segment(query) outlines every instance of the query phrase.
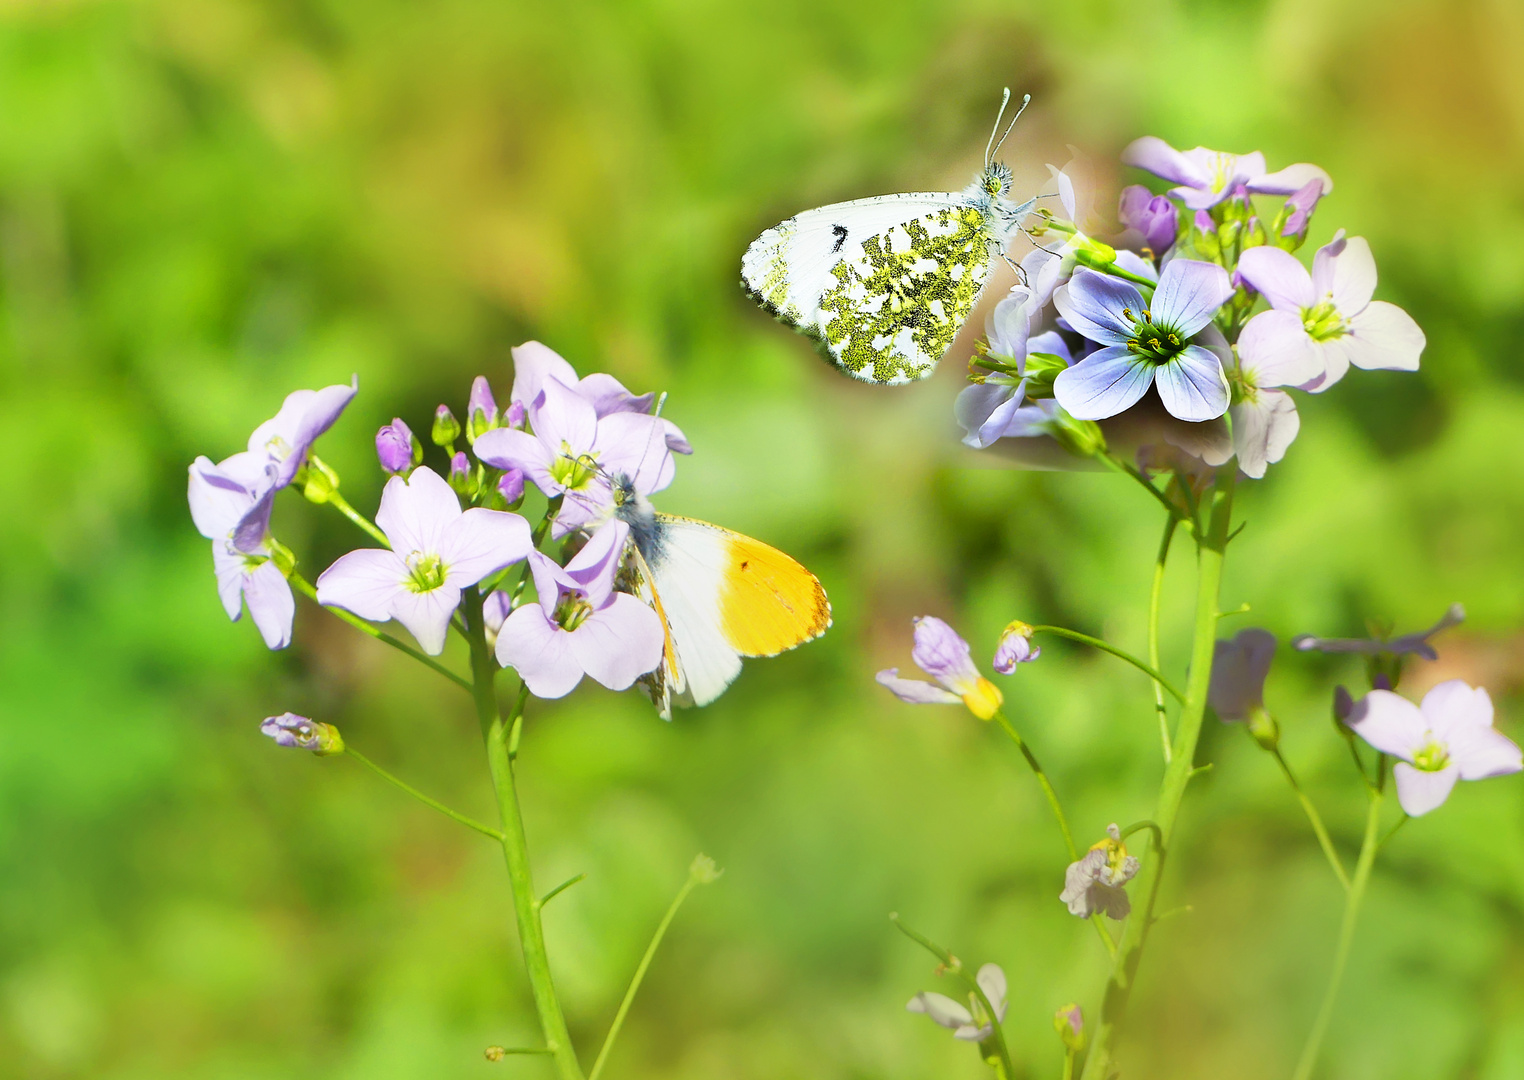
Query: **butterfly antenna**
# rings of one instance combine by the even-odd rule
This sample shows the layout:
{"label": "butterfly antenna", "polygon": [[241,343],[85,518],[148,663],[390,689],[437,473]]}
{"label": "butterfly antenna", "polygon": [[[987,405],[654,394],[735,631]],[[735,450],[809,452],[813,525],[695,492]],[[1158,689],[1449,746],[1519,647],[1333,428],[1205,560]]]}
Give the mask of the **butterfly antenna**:
{"label": "butterfly antenna", "polygon": [[984,158],[986,167],[992,163],[992,153],[995,146],[995,138],[1000,129],[1000,125],[1003,118],[1003,114],[1011,96],[1010,88],[1006,87],[1003,91],[1002,103],[988,141]]}
{"label": "butterfly antenna", "polygon": [[[1021,105],[1010,123],[1001,136],[999,141],[995,143],[992,151],[988,151],[986,161],[988,165],[993,159],[993,154],[998,152],[1001,146],[1030,102],[1031,94],[1025,94]],[[1010,92],[1007,90],[1007,98]]]}
{"label": "butterfly antenna", "polygon": [[660,417],[668,397],[668,392],[662,390],[654,405],[651,415],[656,417]]}

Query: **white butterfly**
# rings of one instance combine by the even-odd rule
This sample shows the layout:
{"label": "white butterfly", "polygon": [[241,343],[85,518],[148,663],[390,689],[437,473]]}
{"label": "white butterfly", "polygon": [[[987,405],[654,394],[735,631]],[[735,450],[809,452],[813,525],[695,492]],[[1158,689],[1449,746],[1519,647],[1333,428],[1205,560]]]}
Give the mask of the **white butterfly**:
{"label": "white butterfly", "polygon": [[835,366],[857,379],[889,386],[928,377],[975,307],[996,256],[1003,258],[1010,239],[1036,199],[1018,205],[1006,198],[1013,180],[1009,167],[992,159],[1030,99],[1028,95],[998,143],[994,139],[1010,95],[1008,88],[986,150],[984,169],[962,193],[910,193],[872,197],[805,211],[766,231],[751,244],[742,260],[742,280],[748,294],[777,318],[815,340]]}

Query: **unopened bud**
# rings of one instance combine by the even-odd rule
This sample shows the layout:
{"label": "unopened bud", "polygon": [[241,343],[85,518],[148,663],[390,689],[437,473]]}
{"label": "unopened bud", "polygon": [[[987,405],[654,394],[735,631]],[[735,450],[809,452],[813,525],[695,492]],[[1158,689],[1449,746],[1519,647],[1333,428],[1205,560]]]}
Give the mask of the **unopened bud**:
{"label": "unopened bud", "polygon": [[448,481],[450,485],[457,493],[470,497],[474,492],[475,485],[471,473],[471,464],[465,452],[456,452],[452,458]]}
{"label": "unopened bud", "polygon": [[1078,1005],[1072,1003],[1061,1008],[1055,1013],[1053,1022],[1055,1030],[1070,1053],[1077,1053],[1083,1049],[1085,1038],[1082,1011]]}
{"label": "unopened bud", "polygon": [[1280,731],[1277,721],[1262,707],[1251,709],[1247,722],[1249,732],[1262,748],[1273,752],[1278,746]]}
{"label": "unopened bud", "polygon": [[261,724],[261,733],[271,738],[280,746],[309,750],[319,756],[326,756],[343,753],[344,743],[337,728],[293,713],[289,712],[266,718]]}
{"label": "unopened bud", "polygon": [[523,497],[525,489],[525,478],[522,470],[516,467],[509,467],[498,481],[497,488],[500,495],[511,507],[515,506]]}
{"label": "unopened bud", "polygon": [[303,493],[308,500],[316,504],[323,504],[328,502],[333,493],[337,491],[340,485],[338,474],[329,466],[315,455],[309,455],[304,472]]}
{"label": "unopened bud", "polygon": [[1279,225],[1277,244],[1287,250],[1296,251],[1305,240],[1313,213],[1324,192],[1322,179],[1316,177],[1288,198],[1276,220]]}
{"label": "unopened bud", "polygon": [[1053,437],[1068,451],[1080,457],[1091,457],[1105,451],[1107,444],[1102,430],[1095,421],[1077,419],[1061,409],[1050,426]]}
{"label": "unopened bud", "polygon": [[440,404],[436,410],[431,431],[431,440],[434,445],[453,450],[454,441],[461,435],[461,425],[446,404]]}
{"label": "unopened bud", "polygon": [[523,402],[513,401],[504,414],[504,426],[515,429],[522,429],[524,425],[526,410]]}
{"label": "unopened bud", "polygon": [[996,672],[1007,675],[1013,674],[1018,664],[1036,661],[1041,655],[1041,648],[1032,646],[1031,642],[1034,631],[1030,625],[1018,620],[1007,625],[999,641],[992,665]]}
{"label": "unopened bud", "polygon": [[466,431],[468,441],[472,443],[484,433],[498,426],[499,414],[489,384],[484,376],[478,376],[473,382],[469,398]]}
{"label": "unopened bud", "polygon": [[406,474],[421,458],[422,450],[407,424],[398,417],[391,422],[379,429],[375,438],[376,453],[382,468],[389,474]]}
{"label": "unopened bud", "polygon": [[493,1045],[486,1048],[484,1052],[485,1059],[490,1062],[499,1062],[503,1060],[507,1057],[507,1052],[506,1048],[498,1045]]}

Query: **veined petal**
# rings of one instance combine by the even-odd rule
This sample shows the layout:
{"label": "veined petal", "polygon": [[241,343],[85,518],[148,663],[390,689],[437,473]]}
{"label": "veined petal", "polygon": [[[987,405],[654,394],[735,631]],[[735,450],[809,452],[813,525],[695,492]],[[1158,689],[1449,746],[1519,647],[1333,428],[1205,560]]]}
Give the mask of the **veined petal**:
{"label": "veined petal", "polygon": [[1254,384],[1259,387],[1301,386],[1320,377],[1324,372],[1324,360],[1321,352],[1315,348],[1298,315],[1286,310],[1263,311],[1252,317],[1244,327],[1238,342],[1238,356],[1243,371],[1251,376]]}
{"label": "veined petal", "polygon": [[1198,345],[1188,345],[1171,362],[1158,366],[1154,376],[1155,385],[1167,411],[1179,419],[1196,422],[1213,419],[1226,412],[1230,401],[1230,391],[1221,363],[1214,354]]}
{"label": "veined petal", "polygon": [[902,701],[913,704],[962,704],[961,697],[931,683],[920,680],[906,679],[898,677],[898,668],[892,668],[877,672],[876,681],[898,697]]}
{"label": "veined petal", "polygon": [[499,427],[483,433],[471,449],[482,462],[499,469],[518,468],[527,475],[548,475],[548,469],[557,456],[547,445],[530,433],[506,427]]}
{"label": "veined petal", "polygon": [[970,645],[945,621],[930,615],[917,617],[914,621],[914,646],[912,656],[917,665],[945,688],[961,696],[968,694],[981,678],[979,671],[972,661]]}
{"label": "veined petal", "polygon": [[514,379],[509,401],[520,403],[527,409],[534,403],[547,378],[552,378],[569,388],[578,386],[578,377],[573,366],[553,350],[537,341],[529,341],[512,349],[514,368]]}
{"label": "veined petal", "polygon": [[1029,337],[1027,344],[1027,353],[1040,352],[1058,356],[1067,364],[1071,364],[1075,361],[1067,343],[1060,334],[1055,331],[1046,331]]}
{"label": "veined petal", "polygon": [[975,448],[985,448],[1003,435],[1014,413],[1022,404],[1025,381],[1015,383],[999,383],[992,381],[967,386],[959,394],[955,402],[954,411],[956,420],[966,431],[965,443]]}
{"label": "veined petal", "polygon": [[1060,372],[1055,380],[1054,395],[1060,405],[1076,419],[1100,420],[1118,414],[1137,402],[1155,380],[1155,365],[1136,356],[1120,345],[1112,345],[1097,351],[1075,365]]}
{"label": "veined petal", "polygon": [[1300,261],[1283,249],[1266,245],[1251,248],[1242,254],[1237,267],[1239,274],[1277,310],[1299,314],[1304,309],[1314,306],[1315,300],[1312,277]]}
{"label": "veined petal", "polygon": [[1038,310],[1032,303],[1032,293],[1030,288],[1018,284],[1011,289],[1008,295],[999,301],[987,319],[986,330],[990,351],[997,355],[1013,358],[1019,363],[1025,358],[1032,316]]}
{"label": "veined petal", "polygon": [[571,653],[583,670],[596,681],[612,690],[625,690],[640,676],[652,671],[662,660],[665,642],[665,631],[661,618],[649,607],[633,595],[614,594],[608,604],[587,617],[583,623],[568,635]]}
{"label": "veined petal", "polygon": [[407,479],[395,475],[385,486],[375,521],[386,535],[393,548],[404,560],[414,551],[428,555],[439,554],[445,530],[463,514],[457,496],[448,483],[426,466],[414,470]]}
{"label": "veined petal", "polygon": [[1234,447],[1240,470],[1251,478],[1263,478],[1268,464],[1280,461],[1299,432],[1299,416],[1291,397],[1283,391],[1260,389],[1252,401],[1246,400],[1230,407]]}
{"label": "veined petal", "polygon": [[194,524],[202,536],[218,541],[224,541],[239,521],[254,503],[256,497],[253,492],[238,480],[226,474],[221,468],[202,455],[188,469],[188,501]]}
{"label": "veined petal", "polygon": [[410,573],[402,558],[394,551],[379,549],[360,549],[342,556],[319,576],[316,583],[317,600],[321,605],[341,607],[363,618],[375,621],[384,621],[391,618],[391,602],[394,594],[405,590]]}
{"label": "veined petal", "polygon": [[533,547],[529,524],[517,514],[473,507],[445,527],[437,553],[447,569],[446,581],[458,587],[472,585],[491,574],[525,558]]}
{"label": "veined petal", "polygon": [[246,575],[243,592],[252,619],[268,648],[274,650],[285,649],[291,641],[295,602],[289,583],[273,562],[265,561]]}
{"label": "veined petal", "polygon": [[228,549],[225,541],[215,539],[212,544],[214,567],[219,597],[225,612],[231,621],[236,622],[241,619],[243,607],[243,591],[247,580],[248,562],[244,556]]}
{"label": "veined petal", "polygon": [[1211,322],[1223,303],[1234,293],[1227,271],[1215,264],[1182,258],[1172,260],[1162,271],[1157,289],[1151,303],[1152,321],[1157,325],[1174,329],[1184,337],[1191,337]]}
{"label": "veined petal", "polygon": [[598,421],[594,407],[573,390],[551,377],[542,383],[539,394],[529,408],[528,413],[535,435],[554,455],[574,458],[594,450],[598,428]]}
{"label": "veined petal", "polygon": [[613,590],[614,579],[625,550],[629,527],[624,521],[614,520],[599,527],[585,545],[566,565],[563,572],[587,593],[589,602],[596,608],[603,607]]}
{"label": "veined petal", "polygon": [[1326,284],[1317,290],[1318,299],[1323,299],[1325,290],[1339,312],[1346,318],[1351,318],[1360,313],[1370,303],[1377,280],[1375,264],[1368,242],[1362,237],[1348,237],[1341,253],[1328,259],[1323,274],[1317,272],[1316,261],[1324,258],[1322,249],[1315,258],[1314,284],[1322,284],[1318,279],[1326,277]]}
{"label": "veined petal", "polygon": [[1379,751],[1409,761],[1423,746],[1429,730],[1429,725],[1419,707],[1390,691],[1372,690],[1356,704],[1348,726],[1370,745]]}
{"label": "veined petal", "polygon": [[1123,150],[1120,160],[1125,164],[1140,168],[1164,179],[1193,188],[1210,187],[1210,178],[1184,154],[1170,146],[1161,139],[1153,136],[1145,136],[1134,141]]}
{"label": "veined petal", "polygon": [[544,699],[560,698],[571,692],[581,680],[584,672],[571,651],[570,635],[552,623],[539,604],[528,604],[515,609],[504,622],[498,633],[495,653],[500,666],[514,668],[535,696]]}
{"label": "veined petal", "polygon": [[1313,180],[1318,180],[1322,186],[1322,195],[1329,195],[1333,189],[1332,180],[1322,168],[1309,163],[1297,163],[1272,173],[1268,173],[1250,179],[1246,185],[1251,193],[1287,195],[1295,194]]}
{"label": "veined petal", "polygon": [[626,475],[639,493],[649,495],[668,487],[675,475],[675,463],[668,446],[666,428],[660,418],[634,413],[616,413],[599,420],[595,447],[600,467],[610,476]]}
{"label": "veined petal", "polygon": [[430,655],[437,655],[443,651],[451,617],[459,605],[461,593],[460,588],[447,583],[421,593],[405,587],[394,593],[391,602],[391,615],[407,629],[417,641],[422,651]]}
{"label": "veined petal", "polygon": [[597,416],[601,418],[619,412],[648,414],[655,397],[654,392],[635,396],[610,374],[594,372],[573,384],[579,395],[593,405]]}
{"label": "veined petal", "polygon": [[1398,762],[1393,769],[1400,807],[1411,817],[1421,816],[1437,808],[1446,801],[1459,778],[1459,771],[1454,762],[1439,771],[1428,771],[1420,770],[1405,762]]}
{"label": "veined petal", "polygon": [[1373,301],[1350,320],[1348,333],[1341,340],[1350,362],[1359,368],[1413,371],[1419,369],[1421,353],[1426,344],[1426,337],[1414,319],[1400,307],[1383,301]]}
{"label": "veined petal", "polygon": [[1066,289],[1054,297],[1056,307],[1075,331],[1092,340],[1108,345],[1124,345],[1133,333],[1133,323],[1124,315],[1124,311],[1131,311],[1134,319],[1139,318],[1146,305],[1136,287],[1129,283],[1085,268],[1076,269]]}

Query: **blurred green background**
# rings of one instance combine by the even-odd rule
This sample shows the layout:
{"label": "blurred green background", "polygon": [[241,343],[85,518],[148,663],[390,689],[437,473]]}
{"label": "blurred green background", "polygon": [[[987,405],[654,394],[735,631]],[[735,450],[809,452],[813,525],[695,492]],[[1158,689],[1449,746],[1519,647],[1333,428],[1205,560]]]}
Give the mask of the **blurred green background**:
{"label": "blurred green background", "polygon": [[[0,1076],[24,1078],[424,1078],[550,1075],[543,1060],[483,1061],[483,1047],[535,1039],[499,852],[346,761],[279,751],[257,733],[259,718],[289,708],[338,723],[356,747],[471,814],[493,813],[476,726],[464,695],[304,603],[290,651],[266,653],[249,623],[228,624],[183,501],[189,460],[231,454],[290,390],[360,377],[361,395],[322,446],[356,505],[371,510],[381,482],[370,439],[395,414],[422,430],[440,400],[462,410],[470,377],[486,372],[505,395],[511,345],[533,337],[638,389],[660,388],[697,449],[659,505],[755,533],[811,565],[832,593],[837,623],[822,642],[749,668],[721,702],[662,724],[641,698],[588,688],[530,712],[521,762],[531,846],[542,888],[585,870],[589,878],[546,909],[553,965],[588,1062],[649,934],[698,849],[727,868],[721,882],[692,896],[654,967],[607,1074],[612,1078],[978,1077],[975,1054],[902,1005],[937,982],[928,959],[887,924],[892,909],[972,962],[998,960],[1012,977],[1009,1037],[1024,1078],[1058,1075],[1052,1010],[1076,999],[1092,1014],[1105,967],[1092,933],[1059,905],[1064,852],[1036,788],[1008,743],[958,709],[901,706],[871,682],[874,669],[908,662],[911,615],[953,618],[985,657],[1009,618],[1065,623],[1141,649],[1157,508],[1116,477],[980,470],[951,449],[958,362],[927,385],[890,392],[848,383],[742,297],[739,255],[756,232],[800,208],[871,193],[961,186],[975,169],[1001,85],[1035,97],[1007,148],[1022,190],[1036,191],[1072,144],[1104,164],[1137,134],[1323,164],[1338,185],[1316,216],[1315,243],[1341,225],[1372,240],[1385,297],[1412,310],[1430,337],[1420,374],[1355,373],[1323,397],[1301,396],[1302,437],[1241,503],[1249,527],[1231,550],[1224,601],[1277,633],[1360,634],[1368,615],[1417,629],[1459,599],[1472,614],[1412,684],[1459,676],[1493,689],[1503,730],[1520,738],[1524,500],[1524,11],[1512,0],[827,3],[140,0],[0,4],[0,422],[8,455],[0,486]],[[1201,755],[1216,767],[1192,792],[1166,906],[1194,905],[1155,934],[1122,1058],[1128,1079],[1287,1076],[1327,974],[1341,897],[1273,765],[1239,732],[1210,722]],[[1524,1077],[1524,779],[1472,784],[1401,835],[1380,864],[1328,1050],[1328,1077]],[[1043,659],[1003,683],[1010,713],[1045,760],[1081,834],[1147,816],[1160,769],[1148,684],[1114,660],[1047,642]],[[1327,717],[1329,689],[1357,667],[1282,651],[1268,691],[1287,750],[1349,853],[1364,801]],[[276,526],[311,575],[364,537],[291,495]],[[1167,665],[1181,671],[1191,575],[1186,553],[1170,567]]]}

